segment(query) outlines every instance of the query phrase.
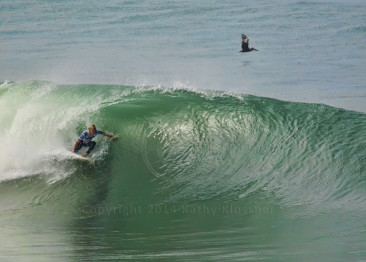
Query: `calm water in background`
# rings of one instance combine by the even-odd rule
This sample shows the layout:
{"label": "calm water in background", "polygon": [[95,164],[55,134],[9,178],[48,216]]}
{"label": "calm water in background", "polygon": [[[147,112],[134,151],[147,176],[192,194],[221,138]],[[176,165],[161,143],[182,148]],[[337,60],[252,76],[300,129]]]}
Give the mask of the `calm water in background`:
{"label": "calm water in background", "polygon": [[[366,257],[366,115],[366,4],[362,1],[110,1],[0,1],[0,82],[0,127],[0,261],[7,261],[282,261],[364,261]],[[120,139],[112,144],[101,136],[92,155],[92,164],[67,152],[78,136],[91,121],[104,131],[118,135]],[[261,51],[239,54],[242,33],[247,34],[252,45]]]}
{"label": "calm water in background", "polygon": [[[33,80],[49,80],[59,83],[114,84],[184,86],[191,88],[223,90],[283,99],[293,101],[324,103],[339,107],[365,112],[366,51],[365,2],[361,1],[149,1],[110,1],[103,3],[96,1],[4,1],[0,3],[0,30],[1,44],[0,79],[18,81],[26,79]],[[256,47],[260,52],[245,54],[239,53],[242,33],[249,35],[251,45]]]}

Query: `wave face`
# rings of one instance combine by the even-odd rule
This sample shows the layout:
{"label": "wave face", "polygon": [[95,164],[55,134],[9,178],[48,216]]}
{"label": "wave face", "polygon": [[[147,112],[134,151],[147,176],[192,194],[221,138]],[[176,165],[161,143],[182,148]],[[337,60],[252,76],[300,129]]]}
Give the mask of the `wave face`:
{"label": "wave face", "polygon": [[1,88],[0,99],[2,144],[0,168],[2,181],[37,175],[54,182],[70,176],[77,176],[84,171],[78,165],[83,164],[67,152],[80,134],[90,123],[95,123],[99,129],[119,136],[117,143],[111,143],[102,137],[97,139],[98,145],[92,156],[101,173],[110,173],[110,178],[118,180],[120,175],[127,176],[129,172],[141,172],[141,182],[146,186],[154,178],[165,194],[163,201],[173,201],[190,198],[194,195],[197,200],[216,199],[239,199],[255,194],[273,199],[279,203],[292,206],[300,202],[312,204],[335,200],[339,203],[347,202],[362,208],[365,200],[365,188],[366,118],[365,114],[330,107],[324,105],[287,102],[266,98],[207,91],[196,91],[180,88],[81,85],[77,86],[56,85],[48,82],[34,81],[17,83],[4,83]]}
{"label": "wave face", "polygon": [[[193,90],[180,88],[86,85],[61,85],[40,81],[28,81],[16,83],[2,83],[0,90],[0,129],[1,135],[0,162],[0,172],[1,220],[9,222],[15,218],[52,217],[57,221],[61,213],[63,218],[91,219],[96,217],[106,225],[114,224],[121,219],[106,212],[130,205],[151,207],[158,205],[180,207],[181,212],[185,204],[196,206],[223,203],[234,203],[254,206],[263,203],[277,208],[291,217],[308,217],[324,214],[366,212],[366,132],[366,115],[324,105],[287,102],[267,98],[211,91]],[[97,145],[91,156],[93,163],[84,161],[68,151],[80,134],[91,123],[96,124],[97,128],[120,137],[114,143],[102,136],[96,137]],[[222,207],[222,212],[229,212],[227,206]],[[146,221],[151,221],[151,216],[146,216]],[[132,207],[129,212],[138,212]]]}

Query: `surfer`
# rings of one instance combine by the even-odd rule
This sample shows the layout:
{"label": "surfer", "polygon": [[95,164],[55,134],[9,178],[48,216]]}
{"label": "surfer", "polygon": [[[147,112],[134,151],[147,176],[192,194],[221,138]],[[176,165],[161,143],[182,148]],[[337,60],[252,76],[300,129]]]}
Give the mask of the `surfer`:
{"label": "surfer", "polygon": [[249,47],[249,38],[244,34],[242,34],[242,50],[239,52],[244,52],[259,51],[253,47]]}
{"label": "surfer", "polygon": [[112,140],[116,139],[117,137],[111,135],[105,132],[96,129],[96,126],[93,124],[89,126],[87,130],[83,131],[82,133],[76,142],[72,150],[75,154],[76,153],[83,147],[88,147],[87,151],[81,156],[86,157],[94,148],[96,144],[97,143],[91,140],[96,136],[96,135],[101,134],[108,137]]}

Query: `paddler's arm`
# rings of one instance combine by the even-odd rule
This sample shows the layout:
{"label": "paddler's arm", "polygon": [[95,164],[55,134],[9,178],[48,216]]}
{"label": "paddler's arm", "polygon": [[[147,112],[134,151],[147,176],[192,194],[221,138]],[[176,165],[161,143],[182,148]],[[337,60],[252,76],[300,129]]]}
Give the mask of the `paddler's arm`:
{"label": "paddler's arm", "polygon": [[75,152],[76,148],[77,148],[81,141],[79,140],[77,140],[73,148],[73,152]]}
{"label": "paddler's arm", "polygon": [[109,134],[105,132],[102,132],[103,135],[106,136],[112,140],[117,139],[117,137]]}

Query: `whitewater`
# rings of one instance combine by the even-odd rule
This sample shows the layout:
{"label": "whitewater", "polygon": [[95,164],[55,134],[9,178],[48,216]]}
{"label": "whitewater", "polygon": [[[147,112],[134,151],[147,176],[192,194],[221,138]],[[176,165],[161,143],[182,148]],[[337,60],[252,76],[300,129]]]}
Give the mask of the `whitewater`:
{"label": "whitewater", "polygon": [[[111,1],[75,1],[0,1],[0,180],[0,261],[303,261],[364,261],[366,257],[366,102],[365,3],[361,1],[189,1]],[[118,140],[110,140],[103,136],[95,137],[96,146],[87,160],[69,151],[80,135],[92,123],[98,129],[117,136]],[[239,53],[242,32],[247,34],[252,45],[261,51],[248,54]]]}

